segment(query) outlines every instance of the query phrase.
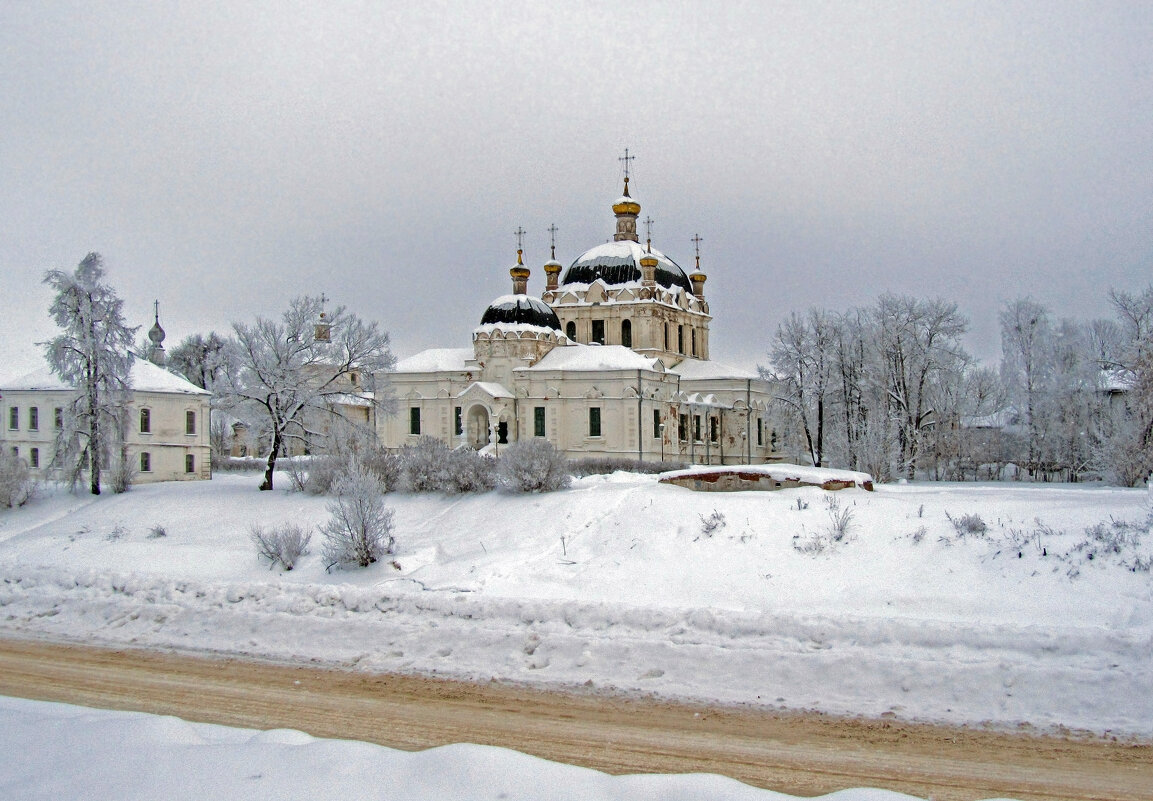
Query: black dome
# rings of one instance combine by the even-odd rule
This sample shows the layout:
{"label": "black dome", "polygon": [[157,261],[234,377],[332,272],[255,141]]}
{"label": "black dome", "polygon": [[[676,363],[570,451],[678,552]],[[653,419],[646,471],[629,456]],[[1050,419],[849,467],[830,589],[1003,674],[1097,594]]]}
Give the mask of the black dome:
{"label": "black dome", "polygon": [[528,325],[560,331],[561,327],[559,320],[553,309],[539,299],[525,295],[507,295],[496,299],[489,306],[482,316],[481,325],[494,324],[515,324]]}
{"label": "black dome", "polygon": [[[609,286],[641,281],[642,274],[639,262],[646,252],[639,244],[628,240],[602,244],[587,251],[574,261],[562,277],[560,284],[590,284],[599,279]],[[678,286],[692,294],[692,285],[684,271],[672,260],[654,249],[650,254],[658,260],[654,278],[658,284],[669,289]]]}

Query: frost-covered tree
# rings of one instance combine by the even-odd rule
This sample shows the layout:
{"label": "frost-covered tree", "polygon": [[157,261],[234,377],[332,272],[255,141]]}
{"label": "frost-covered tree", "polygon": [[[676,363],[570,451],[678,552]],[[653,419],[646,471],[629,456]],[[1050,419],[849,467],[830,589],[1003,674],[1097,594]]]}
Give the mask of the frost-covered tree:
{"label": "frost-covered tree", "polygon": [[[279,321],[258,318],[252,326],[234,322],[240,369],[228,390],[229,401],[253,410],[264,418],[270,441],[266,470],[260,490],[272,490],[276,459],[291,440],[307,441],[323,435],[322,431],[310,429],[310,418],[337,414],[334,407],[341,397],[359,389],[351,380],[352,375],[368,376],[396,365],[387,334],[379,329],[377,323],[367,323],[341,306],[325,316],[321,325],[322,300],[314,297],[299,297],[292,300]],[[381,393],[376,392],[373,401],[379,405]]]}
{"label": "frost-covered tree", "polygon": [[366,567],[393,551],[394,539],[392,532],[392,510],[386,507],[378,478],[354,459],[345,476],[339,480],[334,488],[335,497],[327,506],[332,517],[320,529],[324,538],[323,559],[328,570],[334,567]]}
{"label": "frost-covered tree", "polygon": [[940,299],[926,300],[888,294],[881,296],[873,310],[874,342],[887,397],[887,410],[896,425],[900,454],[900,467],[910,480],[915,477],[926,431],[947,417],[948,394],[942,391],[966,369],[970,358],[960,345],[960,338],[968,328],[967,319],[957,310],[957,304]]}
{"label": "frost-covered tree", "polygon": [[1107,373],[1118,388],[1123,388],[1123,413],[1103,443],[1102,452],[1103,469],[1115,480],[1125,485],[1136,485],[1153,474],[1153,283],[1139,293],[1111,291],[1110,297],[1121,332],[1116,358],[1106,363]]}
{"label": "frost-covered tree", "polygon": [[802,429],[809,459],[814,466],[823,466],[827,412],[831,393],[834,387],[833,365],[835,357],[834,346],[839,334],[836,317],[813,307],[803,317],[794,313],[778,328],[771,354],[771,368],[760,368],[761,377],[771,381],[781,390],[777,398],[789,407]]}
{"label": "frost-covered tree", "polygon": [[1022,298],[1007,303],[1000,313],[1002,352],[1002,377],[1013,401],[1023,416],[1026,429],[1027,454],[1025,463],[1030,477],[1036,474],[1040,454],[1045,402],[1048,396],[1048,383],[1052,372],[1051,343],[1053,333],[1048,308],[1029,298]]}
{"label": "frost-covered tree", "polygon": [[53,372],[65,383],[75,388],[75,394],[68,406],[64,428],[57,443],[57,458],[65,460],[73,486],[78,482],[84,469],[89,468],[91,494],[100,495],[102,466],[125,437],[125,404],[130,391],[131,350],[138,327],[127,326],[123,320],[122,301],[103,279],[105,274],[101,255],[89,252],[72,274],[59,269],[47,271],[43,280],[57,293],[48,311],[62,332],[44,345],[47,360]]}
{"label": "frost-covered tree", "polygon": [[168,353],[168,366],[170,370],[181,374],[195,385],[215,393],[218,387],[227,388],[239,370],[239,350],[235,339],[219,335],[214,331],[205,336],[201,334],[190,334]]}

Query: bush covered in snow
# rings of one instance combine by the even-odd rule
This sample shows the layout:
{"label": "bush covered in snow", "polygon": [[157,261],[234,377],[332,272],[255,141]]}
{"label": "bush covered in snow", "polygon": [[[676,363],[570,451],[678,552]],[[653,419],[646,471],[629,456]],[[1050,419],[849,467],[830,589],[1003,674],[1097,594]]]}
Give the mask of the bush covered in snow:
{"label": "bush covered in snow", "polygon": [[0,507],[12,508],[24,505],[35,493],[35,484],[31,476],[27,463],[19,457],[5,450],[0,456]]}
{"label": "bush covered in snow", "polygon": [[326,507],[332,516],[321,528],[324,539],[323,558],[327,570],[335,567],[366,567],[392,551],[395,542],[391,532],[393,512],[385,506],[380,484],[375,476],[354,458],[347,472],[334,486],[335,497]]}
{"label": "bush covered in snow", "polygon": [[267,529],[260,525],[254,525],[250,530],[250,536],[261,558],[268,560],[270,570],[278,564],[286,571],[292,570],[297,560],[308,552],[312,532],[297,524],[289,522]]}
{"label": "bush covered in snow", "polygon": [[498,483],[502,489],[512,492],[549,492],[566,487],[570,482],[567,460],[551,443],[541,437],[516,442],[505,451],[498,464]]}
{"label": "bush covered in snow", "polygon": [[642,474],[656,474],[676,470],[685,469],[688,465],[681,462],[660,462],[610,457],[591,457],[568,461],[568,471],[577,478],[592,475],[603,475],[621,471]]}
{"label": "bush covered in snow", "polygon": [[414,445],[404,447],[398,457],[392,457],[396,462],[385,466],[397,473],[400,487],[411,492],[442,492],[449,495],[489,491],[496,486],[495,461],[468,447],[452,449],[442,441],[434,437],[424,436]]}

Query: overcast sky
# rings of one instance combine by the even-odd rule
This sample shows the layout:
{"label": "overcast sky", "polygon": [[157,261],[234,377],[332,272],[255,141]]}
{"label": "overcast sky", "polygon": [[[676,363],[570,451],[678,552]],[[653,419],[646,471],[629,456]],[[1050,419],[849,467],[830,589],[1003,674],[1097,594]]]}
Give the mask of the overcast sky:
{"label": "overcast sky", "polygon": [[634,152],[632,194],[654,220],[653,244],[688,269],[699,232],[715,359],[749,366],[763,360],[779,320],[814,305],[839,310],[870,302],[884,291],[954,299],[973,323],[968,347],[986,361],[998,357],[997,311],[1005,300],[1029,294],[1065,317],[1106,316],[1108,288],[1142,289],[1153,277],[1153,2],[710,3],[77,2],[6,0],[0,14],[0,378],[36,367],[23,345],[52,335],[42,277],[48,267],[73,268],[88,251],[100,251],[132,322],[149,326],[156,297],[171,348],[186,335],[278,313],[293,295],[323,293],[390,331],[400,357],[427,347],[465,347],[489,300],[509,291],[517,227],[523,225],[531,294],[543,290],[549,224],[557,225],[557,257],[565,265],[614,231],[610,203],[620,194],[622,149]]}

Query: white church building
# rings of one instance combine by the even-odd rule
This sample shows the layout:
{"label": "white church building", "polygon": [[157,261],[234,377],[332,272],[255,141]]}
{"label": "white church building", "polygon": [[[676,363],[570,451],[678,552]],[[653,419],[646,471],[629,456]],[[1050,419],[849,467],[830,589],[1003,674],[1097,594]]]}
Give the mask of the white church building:
{"label": "white church building", "polygon": [[398,414],[377,416],[377,435],[384,446],[396,449],[431,434],[452,446],[465,445],[496,454],[513,442],[534,437],[546,438],[569,458],[605,457],[704,464],[748,464],[775,461],[774,435],[769,428],[770,386],[753,372],[711,362],[709,347],[710,309],[704,293],[706,278],[698,263],[691,274],[649,244],[641,245],[636,231],[641,205],[631,197],[626,173],[623,195],[612,206],[617,223],[614,239],[584,252],[565,270],[554,257],[543,265],[547,285],[539,298],[526,294],[530,272],[519,248],[516,266],[511,269],[512,293],[496,299],[483,311],[469,347],[426,350],[399,362],[394,372],[379,375],[378,386],[390,386]]}

